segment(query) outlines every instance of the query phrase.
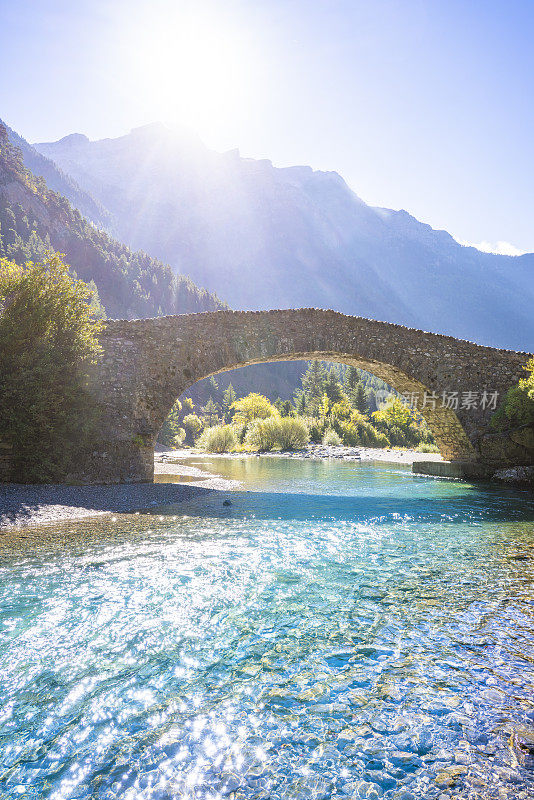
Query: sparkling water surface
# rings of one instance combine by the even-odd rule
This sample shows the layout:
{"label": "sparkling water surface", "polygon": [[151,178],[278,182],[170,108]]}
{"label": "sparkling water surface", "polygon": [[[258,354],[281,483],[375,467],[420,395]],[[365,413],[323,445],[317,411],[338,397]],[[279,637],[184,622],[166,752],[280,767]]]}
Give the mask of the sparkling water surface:
{"label": "sparkling water surface", "polygon": [[53,528],[2,551],[0,595],[0,798],[7,798],[265,798],[497,798],[534,798],[534,766],[528,752],[517,747],[534,732],[534,504],[529,493],[412,476],[405,467],[268,458],[214,458],[201,466],[244,482],[244,490],[208,494],[153,514],[125,515]]}

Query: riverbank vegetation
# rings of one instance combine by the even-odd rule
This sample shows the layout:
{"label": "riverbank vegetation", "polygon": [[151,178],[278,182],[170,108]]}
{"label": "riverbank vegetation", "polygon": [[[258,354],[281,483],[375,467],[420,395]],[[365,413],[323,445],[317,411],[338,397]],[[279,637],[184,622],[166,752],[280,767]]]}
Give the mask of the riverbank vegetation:
{"label": "riverbank vegetation", "polygon": [[377,378],[354,367],[310,361],[302,375],[290,401],[278,398],[273,402],[255,391],[238,398],[231,383],[224,387],[213,376],[206,381],[202,391],[210,393],[202,406],[188,396],[184,396],[175,404],[158,437],[160,444],[169,447],[193,445],[207,452],[297,450],[302,449],[309,443],[321,443],[327,446],[362,446],[384,448],[394,447],[415,448],[425,452],[437,452],[432,436],[421,415],[411,410],[391,388]]}
{"label": "riverbank vegetation", "polygon": [[525,368],[525,376],[514,386],[509,389],[498,409],[492,418],[491,425],[495,432],[519,445],[530,458],[531,463],[534,463],[534,358],[531,358]]}
{"label": "riverbank vegetation", "polygon": [[13,480],[27,483],[52,481],[60,475],[64,475],[94,423],[96,411],[88,388],[89,372],[99,353],[98,336],[102,323],[93,304],[94,295],[91,287],[71,275],[68,267],[58,254],[50,254],[37,262],[28,262],[23,266],[0,257],[0,442],[13,450]]}

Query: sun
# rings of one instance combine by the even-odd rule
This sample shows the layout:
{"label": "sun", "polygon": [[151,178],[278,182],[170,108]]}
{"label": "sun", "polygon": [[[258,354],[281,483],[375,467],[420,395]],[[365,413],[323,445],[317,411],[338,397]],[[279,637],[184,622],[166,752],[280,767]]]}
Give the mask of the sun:
{"label": "sun", "polygon": [[151,119],[158,119],[175,126],[187,126],[199,132],[209,132],[215,134],[245,115],[250,90],[254,59],[250,57],[245,36],[211,13],[169,4],[164,12],[130,16],[121,37],[121,50],[126,84]]}

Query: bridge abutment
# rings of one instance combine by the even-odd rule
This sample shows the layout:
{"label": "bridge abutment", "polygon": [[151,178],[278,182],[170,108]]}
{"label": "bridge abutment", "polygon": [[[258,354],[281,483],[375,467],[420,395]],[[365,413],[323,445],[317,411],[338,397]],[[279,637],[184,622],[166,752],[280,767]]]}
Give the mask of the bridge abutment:
{"label": "bridge abutment", "polygon": [[92,442],[90,446],[82,449],[79,453],[75,465],[65,479],[66,483],[97,485],[101,484],[136,483],[153,482],[154,474],[154,446],[139,443],[135,441],[113,440]]}

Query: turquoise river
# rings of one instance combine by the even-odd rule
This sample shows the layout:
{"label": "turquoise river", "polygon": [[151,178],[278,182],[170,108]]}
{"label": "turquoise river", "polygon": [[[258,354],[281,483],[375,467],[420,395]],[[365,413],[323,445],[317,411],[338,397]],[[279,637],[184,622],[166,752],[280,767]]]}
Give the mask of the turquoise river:
{"label": "turquoise river", "polygon": [[407,467],[280,458],[218,458],[201,460],[204,469],[242,481],[242,490],[203,493],[191,501],[149,513],[121,515],[29,531],[12,546],[2,548],[0,595],[0,798],[167,800],[358,798],[515,800],[534,796],[534,502],[527,492],[412,476]]}

